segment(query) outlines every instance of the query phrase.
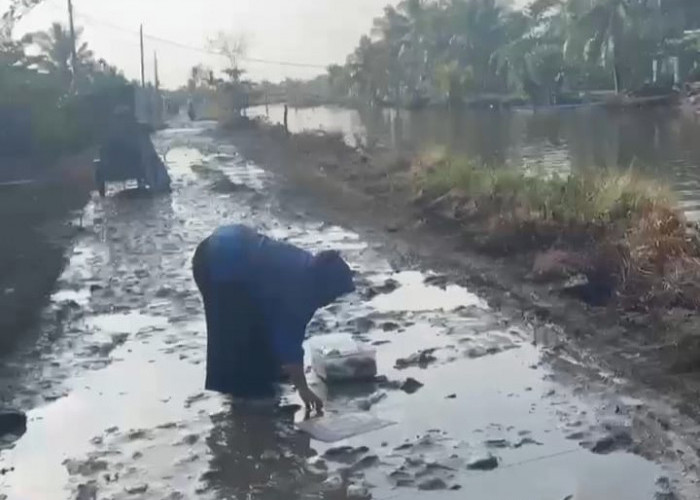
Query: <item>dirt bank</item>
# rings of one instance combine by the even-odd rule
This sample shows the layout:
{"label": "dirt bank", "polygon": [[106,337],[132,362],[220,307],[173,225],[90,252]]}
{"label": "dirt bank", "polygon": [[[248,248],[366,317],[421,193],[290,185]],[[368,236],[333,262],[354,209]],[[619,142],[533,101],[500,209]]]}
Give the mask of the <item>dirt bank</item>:
{"label": "dirt bank", "polygon": [[64,254],[73,237],[79,229],[79,214],[88,199],[92,181],[91,175],[93,151],[87,151],[80,154],[63,158],[51,169],[52,177],[25,184],[0,186],[0,233],[2,237],[0,244],[0,353],[8,353],[32,326],[64,266]]}
{"label": "dirt bank", "polygon": [[[362,221],[367,231],[383,233],[385,239],[403,248],[399,255],[414,255],[447,272],[456,283],[467,284],[489,299],[490,305],[512,312],[522,310],[529,319],[557,325],[562,333],[560,348],[577,358],[600,365],[613,374],[623,376],[657,399],[670,401],[686,415],[695,418],[700,408],[700,336],[700,323],[693,313],[683,310],[669,310],[660,315],[623,312],[614,308],[592,307],[564,295],[559,289],[536,283],[527,278],[532,269],[532,258],[490,257],[476,252],[473,243],[464,237],[456,224],[428,213],[413,204],[413,194],[407,182],[395,182],[407,174],[408,161],[387,150],[358,151],[347,146],[337,137],[305,134],[287,137],[278,127],[227,132],[243,155],[286,176],[318,203],[322,203],[340,221]],[[674,424],[652,414],[651,418],[664,428]],[[675,422],[680,427],[690,423]]]}

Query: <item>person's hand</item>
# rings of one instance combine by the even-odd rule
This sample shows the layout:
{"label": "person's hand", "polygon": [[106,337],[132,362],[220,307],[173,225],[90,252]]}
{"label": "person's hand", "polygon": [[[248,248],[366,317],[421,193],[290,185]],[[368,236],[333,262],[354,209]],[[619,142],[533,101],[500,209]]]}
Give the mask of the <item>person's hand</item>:
{"label": "person's hand", "polygon": [[299,394],[306,407],[307,411],[316,411],[317,413],[321,413],[323,409],[324,404],[321,398],[316,395],[310,388],[306,387],[299,390]]}

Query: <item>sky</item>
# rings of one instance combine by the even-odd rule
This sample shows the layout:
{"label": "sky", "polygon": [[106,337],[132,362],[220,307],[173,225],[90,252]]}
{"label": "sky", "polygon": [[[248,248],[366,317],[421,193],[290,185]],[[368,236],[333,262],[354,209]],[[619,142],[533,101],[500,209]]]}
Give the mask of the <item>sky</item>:
{"label": "sky", "polygon": [[[138,32],[140,23],[144,24],[147,79],[153,80],[153,53],[157,51],[160,82],[166,88],[176,88],[186,83],[191,68],[199,62],[220,70],[224,62],[221,57],[206,52],[210,40],[220,32],[245,37],[248,45],[247,58],[298,64],[286,65],[269,62],[246,61],[243,65],[253,79],[279,81],[285,78],[309,78],[324,72],[327,64],[343,63],[362,35],[369,32],[373,19],[381,14],[384,6],[390,3],[396,4],[399,0],[73,0],[76,24],[84,28],[83,41],[87,41],[96,55],[123,70],[128,79],[140,78],[139,42]],[[43,4],[35,8],[17,27],[16,34],[45,29],[54,21],[67,22],[67,0],[44,0]],[[0,0],[0,10],[4,10],[6,0]]]}

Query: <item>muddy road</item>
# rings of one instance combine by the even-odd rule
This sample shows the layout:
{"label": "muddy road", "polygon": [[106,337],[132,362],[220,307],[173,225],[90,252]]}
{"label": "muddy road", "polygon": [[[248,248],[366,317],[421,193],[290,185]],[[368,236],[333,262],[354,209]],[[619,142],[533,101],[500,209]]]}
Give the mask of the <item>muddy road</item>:
{"label": "muddy road", "polygon": [[[281,182],[262,168],[241,158],[234,147],[216,138],[209,125],[165,130],[156,136],[156,146],[165,156],[175,185],[171,197],[149,198],[125,191],[88,204],[83,219],[84,227],[44,316],[42,337],[5,362],[1,374],[5,402],[29,411],[27,433],[3,444],[0,453],[0,498],[28,500],[67,499],[169,499],[422,498],[465,498],[496,500],[622,500],[694,498],[697,485],[692,465],[664,452],[686,449],[681,437],[648,426],[646,416],[662,405],[622,391],[623,382],[559,354],[556,328],[526,323],[492,309],[482,298],[415,263],[409,266],[380,241],[335,225],[291,195],[280,196]],[[327,389],[317,380],[314,385],[326,398],[329,413],[369,411],[397,425],[329,446],[309,439],[293,427],[304,415],[285,405],[275,415],[242,413],[226,397],[204,392],[205,329],[202,306],[190,273],[190,259],[196,245],[218,224],[244,222],[311,250],[339,248],[357,272],[358,292],[318,314],[309,327],[310,343],[329,333],[346,333],[376,348],[382,382]],[[298,403],[294,393],[288,392],[285,403]],[[657,459],[651,462],[633,452]]]}

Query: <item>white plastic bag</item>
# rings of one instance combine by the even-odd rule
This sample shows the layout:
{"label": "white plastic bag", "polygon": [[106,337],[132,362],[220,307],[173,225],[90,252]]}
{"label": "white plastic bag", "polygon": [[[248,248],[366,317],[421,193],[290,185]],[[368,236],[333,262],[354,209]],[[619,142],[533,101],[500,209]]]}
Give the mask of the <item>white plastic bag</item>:
{"label": "white plastic bag", "polygon": [[314,338],[311,346],[312,366],[319,377],[328,383],[373,380],[377,374],[376,350],[367,348],[347,335],[336,334],[338,335],[326,335]]}

